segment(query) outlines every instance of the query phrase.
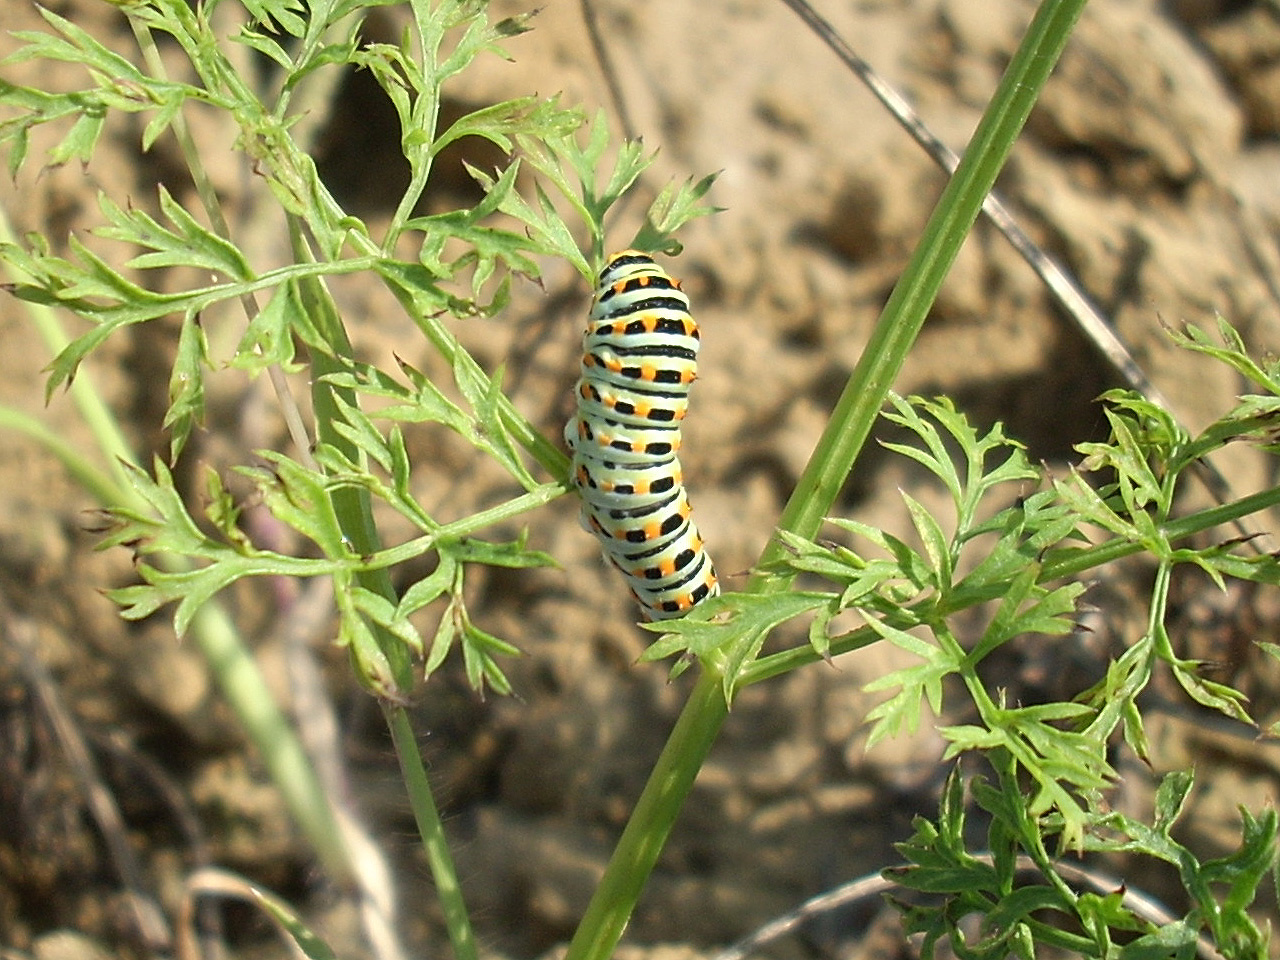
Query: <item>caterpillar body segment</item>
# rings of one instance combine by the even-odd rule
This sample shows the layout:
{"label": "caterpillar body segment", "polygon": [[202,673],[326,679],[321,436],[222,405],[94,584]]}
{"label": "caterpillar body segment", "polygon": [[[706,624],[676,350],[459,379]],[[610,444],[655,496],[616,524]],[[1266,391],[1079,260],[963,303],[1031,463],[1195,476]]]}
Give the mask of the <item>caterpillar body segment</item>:
{"label": "caterpillar body segment", "polygon": [[584,337],[575,416],[566,425],[565,438],[573,459],[571,476],[583,499],[583,525],[598,537],[609,560],[627,577],[631,591],[649,621],[681,617],[700,601],[720,593],[715,571],[692,517],[677,454],[681,444],[680,427],[687,410],[689,388],[695,378],[700,335],[680,285],[643,252],[623,251],[610,257],[599,278]]}

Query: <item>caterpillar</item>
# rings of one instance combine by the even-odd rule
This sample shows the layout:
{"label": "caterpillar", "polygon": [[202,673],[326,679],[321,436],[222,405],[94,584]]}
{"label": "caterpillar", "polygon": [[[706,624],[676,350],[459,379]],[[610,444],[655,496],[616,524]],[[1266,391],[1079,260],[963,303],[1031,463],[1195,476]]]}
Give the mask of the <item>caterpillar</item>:
{"label": "caterpillar", "polygon": [[572,455],[571,478],[582,496],[582,524],[600,540],[607,558],[627,577],[632,595],[648,621],[681,617],[698,603],[719,593],[716,573],[692,518],[677,454],[681,444],[680,427],[687,408],[689,387],[695,378],[700,335],[680,285],[644,253],[628,249],[609,257],[599,276],[583,340],[580,376],[576,388],[577,411],[565,427],[565,441]]}

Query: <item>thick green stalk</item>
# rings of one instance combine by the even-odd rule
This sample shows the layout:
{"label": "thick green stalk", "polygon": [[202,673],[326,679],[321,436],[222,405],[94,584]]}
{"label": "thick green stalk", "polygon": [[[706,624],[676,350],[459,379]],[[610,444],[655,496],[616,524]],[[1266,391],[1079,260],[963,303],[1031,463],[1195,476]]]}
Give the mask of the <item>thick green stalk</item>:
{"label": "thick green stalk", "polygon": [[[814,536],[840,490],[920,329],[942,282],[1084,6],[1085,0],[1044,0],[929,222],[910,264],[894,290],[869,343],[833,413],[831,421],[780,520],[779,527],[807,537]],[[630,819],[621,840],[569,948],[566,960],[607,960],[613,952],[692,783],[728,711],[720,675],[705,668]],[[754,577],[747,590],[778,592],[787,588],[788,577]],[[775,538],[765,550],[760,565],[779,558],[782,546]]]}
{"label": "thick green stalk", "polygon": [[[840,491],[917,336],[960,247],[971,228],[1051,70],[1055,64],[1087,0],[1044,0],[927,224],[913,256],[893,292],[813,454],[779,520],[779,528],[807,538],[814,537]],[[779,592],[791,582],[787,577],[756,578],[749,590]],[[784,548],[776,537],[769,543],[756,566],[764,567],[781,558]]]}
{"label": "thick green stalk", "polygon": [[692,785],[717,736],[728,711],[719,674],[704,669],[649,778],[570,945],[565,960],[608,960],[627,924]]}

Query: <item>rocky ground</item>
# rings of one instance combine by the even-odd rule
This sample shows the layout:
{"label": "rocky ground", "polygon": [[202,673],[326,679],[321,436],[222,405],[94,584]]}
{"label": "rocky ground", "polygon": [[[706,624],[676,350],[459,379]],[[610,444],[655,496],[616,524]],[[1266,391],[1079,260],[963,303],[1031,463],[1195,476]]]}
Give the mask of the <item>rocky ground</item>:
{"label": "rocky ground", "polygon": [[[702,529],[731,591],[759,554],[944,180],[941,173],[784,5],[766,0],[610,2],[592,5],[622,101],[612,100],[577,3],[549,3],[511,52],[458,79],[449,111],[534,92],[605,110],[660,152],[645,187],[722,170],[711,198],[725,212],[693,223],[673,267],[694,299],[705,343],[682,459]],[[84,732],[157,897],[170,910],[182,875],[203,856],[280,891],[353,956],[350,909],[322,879],[192,648],[175,640],[166,617],[126,626],[99,590],[129,580],[129,556],[94,552],[90,498],[31,440],[5,429],[0,432],[0,602],[3,606],[0,814],[0,946],[49,959],[142,955],[127,927],[121,886],[50,722],[49,691]],[[1280,348],[1275,234],[1280,219],[1280,16],[1273,2],[1094,0],[999,186],[1031,234],[1078,278],[1148,375],[1194,429],[1226,409],[1240,384],[1168,343],[1160,324],[1228,317],[1256,351]],[[510,668],[519,697],[476,699],[457,670],[446,670],[427,687],[415,713],[485,948],[512,957],[533,957],[566,939],[688,688],[635,661],[646,641],[624,592],[564,497],[530,520],[530,543],[554,555],[563,568],[485,581],[475,602],[486,629],[517,642],[528,654]],[[749,690],[736,706],[629,931],[629,940],[714,950],[823,889],[891,864],[914,814],[931,812],[947,769],[933,728],[865,751],[866,682],[897,663],[897,654],[872,648]],[[1095,397],[1121,380],[990,224],[978,224],[896,388],[900,393],[947,394],[977,423],[1000,421],[1051,469],[1063,469],[1076,445],[1106,430]],[[1019,0],[848,0],[823,13],[909,99],[942,141],[962,148],[1031,13]],[[1145,816],[1154,774],[1194,764],[1198,777],[1187,840],[1209,855],[1234,842],[1238,803],[1257,810],[1276,801],[1280,748],[1192,710],[1176,690],[1162,690],[1150,705],[1154,771],[1124,757],[1115,806]],[[424,868],[380,717],[320,628],[313,638],[341,719],[353,801],[391,857],[405,915],[401,934],[420,957],[443,948]],[[554,437],[567,415],[587,292],[564,265],[549,265],[545,288],[519,287],[506,314],[459,330],[489,370],[504,362],[520,408]],[[158,180],[183,197],[171,147],[139,154],[135,129],[108,137],[94,163],[0,181],[0,202],[18,232],[41,230],[59,239],[91,218],[97,190],[150,203]],[[1260,720],[1275,722],[1280,670],[1249,643],[1274,638],[1280,603],[1266,592],[1223,594],[1187,579],[1172,612],[1177,644],[1247,691]],[[392,212],[397,133],[372,84],[351,76],[310,117],[324,176],[348,208],[375,224]],[[1012,699],[1061,695],[1142,630],[1150,570],[1132,564],[1094,587],[1091,630],[1057,642],[1019,645],[999,663]],[[157,448],[175,328],[153,325],[109,342],[90,370],[142,452]],[[284,442],[265,384],[220,377],[189,464],[243,462],[247,450]],[[0,401],[39,417],[75,444],[88,440],[67,397],[43,404],[45,350],[17,302],[0,298]],[[509,486],[465,447],[431,434],[411,437],[424,502],[447,518],[510,496]],[[279,222],[249,199],[254,184],[221,117],[192,117],[243,244],[269,262],[282,255]],[[445,371],[387,294],[371,280],[335,288],[365,356]],[[868,451],[840,502],[842,512],[904,534],[910,527],[899,491],[936,506],[945,495],[899,460]],[[876,900],[818,923],[774,949],[775,955],[909,956]],[[271,675],[285,685],[278,613],[298,598],[288,587],[236,590],[231,604]],[[51,6],[123,51],[134,46],[110,4],[65,0]],[[1243,448],[1217,464],[1241,493],[1276,483],[1271,465]],[[230,914],[237,956],[278,956],[279,946],[251,912]],[[1171,876],[1110,864],[1127,883],[1180,906]],[[443,170],[437,201],[455,203],[471,190],[456,156]],[[0,27],[34,28],[39,20],[26,0],[0,0]],[[24,83],[75,83],[19,63],[3,74]],[[395,39],[399,12],[388,7],[368,27],[374,39]],[[498,0],[498,16],[529,10],[531,2]],[[210,326],[215,349],[235,340]]]}

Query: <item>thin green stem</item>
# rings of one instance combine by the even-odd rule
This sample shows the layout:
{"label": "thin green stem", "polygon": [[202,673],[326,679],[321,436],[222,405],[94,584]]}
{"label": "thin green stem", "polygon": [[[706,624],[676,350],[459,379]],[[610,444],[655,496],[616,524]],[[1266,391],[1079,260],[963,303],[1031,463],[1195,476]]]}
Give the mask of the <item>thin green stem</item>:
{"label": "thin green stem", "polygon": [[[1145,543],[1117,537],[1099,545],[1082,549],[1071,548],[1051,552],[1045,556],[1037,583],[1047,583],[1076,576],[1114,561],[1143,552],[1147,547]],[[1168,522],[1160,528],[1169,542],[1176,542],[1280,505],[1280,486],[1244,497],[1236,501]],[[822,659],[808,644],[760,658],[745,669],[738,680],[739,687],[754,684],[786,673]],[[999,599],[1003,592],[1003,578],[993,575],[991,585],[978,589],[962,589],[951,592],[944,603],[918,615],[924,619],[939,619],[981,603]],[[880,635],[869,627],[864,627],[831,641],[829,655],[835,656],[862,648],[878,641]]]}
{"label": "thin green stem", "polygon": [[[117,496],[100,502],[115,505],[145,506],[140,499],[131,499],[132,491],[124,464],[135,462],[133,452],[112,412],[94,386],[92,376],[79,376],[69,382],[67,389],[82,420],[89,429],[114,478],[110,486]],[[51,356],[57,356],[70,342],[54,310],[42,304],[25,302],[27,313]],[[69,460],[59,448],[64,445],[45,445],[68,466],[79,479],[89,476],[92,469],[79,452]],[[0,208],[0,242],[15,242],[11,224],[4,211]],[[93,488],[99,496],[107,492],[107,488],[95,483]],[[13,265],[6,262],[6,268],[12,275]]]}
{"label": "thin green stem", "polygon": [[518,497],[444,525],[429,533],[368,556],[359,567],[365,570],[390,568],[421,556],[445,540],[455,540],[478,532],[486,528],[529,512],[547,504],[565,493],[565,487],[559,483],[545,483]]}
{"label": "thin green stem", "polygon": [[86,458],[81,447],[66,441],[40,420],[8,406],[0,406],[0,430],[13,430],[25,434],[58,459],[76,483],[98,502],[105,505],[123,503],[127,498],[121,487],[110,477]]}
{"label": "thin green stem", "polygon": [[383,711],[401,767],[409,797],[442,909],[456,960],[477,960],[478,955],[476,942],[439,813],[435,803],[405,708],[383,701]]}
{"label": "thin green stem", "polygon": [[[413,665],[404,642],[376,623],[372,627],[377,649],[362,655],[362,644],[351,644],[351,655],[357,678],[380,696],[384,717],[390,729],[454,951],[455,960],[477,960],[477,948],[466,905],[439,814],[407,714],[402,704],[413,684]],[[343,359],[354,355],[344,325],[321,279],[317,278],[299,286],[311,320],[334,355],[315,350],[312,356],[313,382],[312,395],[318,438],[358,462],[365,458],[361,450],[334,428],[341,418],[339,398],[354,406],[359,401],[352,391],[335,385],[325,374],[343,372]],[[341,488],[331,493],[335,514],[356,551],[373,555],[382,546],[367,489]],[[359,584],[394,604],[399,600],[387,568],[358,572]],[[306,259],[311,254],[295,222],[291,221],[293,249],[298,260]]]}
{"label": "thin green stem", "polygon": [[223,693],[258,752],[298,826],[317,853],[328,874],[338,882],[348,882],[355,874],[345,839],[334,810],[312,764],[288,719],[278,706],[276,698],[253,655],[223,605],[215,601],[205,603],[194,616],[190,631]]}
{"label": "thin green stem", "polygon": [[[224,238],[230,238],[229,227],[223,215],[217,193],[205,169],[199,152],[182,113],[178,112],[172,118],[170,126],[192,178],[195,188],[215,233]],[[167,79],[167,72],[149,27],[134,18],[130,18],[130,25],[148,68],[154,77],[163,80]]]}

